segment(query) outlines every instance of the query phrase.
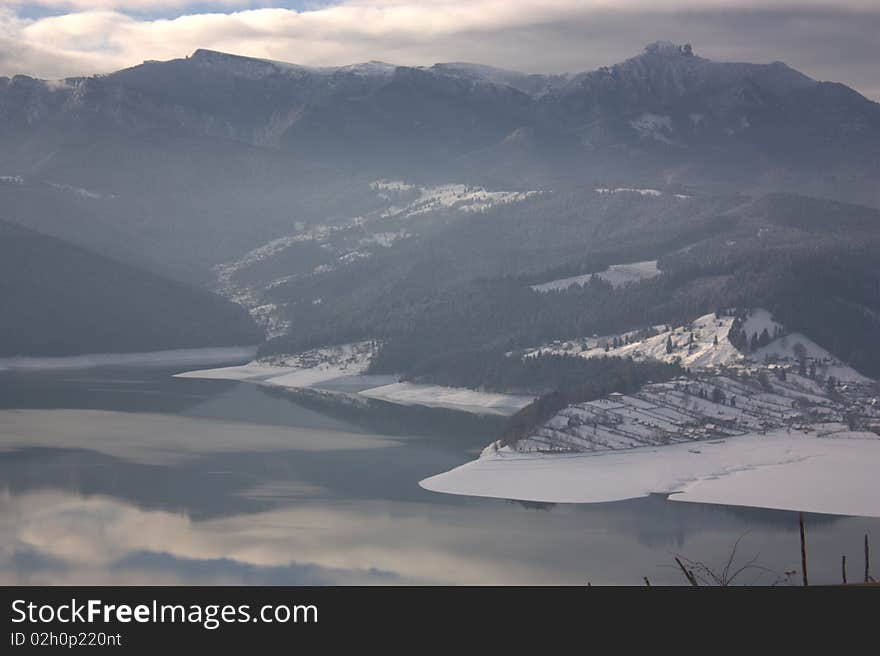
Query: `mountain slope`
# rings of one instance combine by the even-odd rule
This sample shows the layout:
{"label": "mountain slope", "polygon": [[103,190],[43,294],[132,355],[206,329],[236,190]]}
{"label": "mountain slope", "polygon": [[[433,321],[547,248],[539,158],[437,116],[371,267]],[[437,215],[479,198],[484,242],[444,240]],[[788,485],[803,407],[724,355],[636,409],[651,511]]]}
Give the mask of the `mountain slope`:
{"label": "mountain slope", "polygon": [[86,251],[50,237],[0,221],[0,343],[0,356],[31,355],[64,355],[254,344],[263,337],[242,309],[220,298]]}
{"label": "mountain slope", "polygon": [[[785,194],[775,194],[753,200],[745,196],[695,197],[627,191],[608,193],[591,191],[574,194],[545,194],[434,227],[430,235],[400,241],[374,256],[306,276],[295,276],[267,288],[265,298],[288,320],[289,332],[264,346],[264,352],[286,353],[313,346],[321,340],[383,339],[384,347],[373,364],[377,372],[428,373],[447,368],[444,362],[478,362],[473,352],[505,353],[543,343],[644,329],[664,323],[681,324],[722,308],[764,306],[793,331],[801,332],[867,375],[880,373],[880,359],[874,343],[880,333],[877,254],[880,250],[880,210]],[[603,280],[604,272],[646,260],[657,261],[660,274],[616,287]],[[547,283],[575,277],[589,282],[558,291],[534,291]]]}

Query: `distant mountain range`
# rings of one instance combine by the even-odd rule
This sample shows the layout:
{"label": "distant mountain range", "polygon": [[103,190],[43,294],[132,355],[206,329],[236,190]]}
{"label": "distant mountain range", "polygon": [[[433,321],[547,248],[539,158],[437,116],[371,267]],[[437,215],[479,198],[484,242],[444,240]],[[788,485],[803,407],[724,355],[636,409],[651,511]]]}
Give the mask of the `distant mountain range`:
{"label": "distant mountain range", "polygon": [[[64,150],[75,144],[70,131],[116,139],[211,139],[274,149],[297,159],[346,169],[368,167],[380,174],[460,172],[470,176],[478,171],[507,184],[528,179],[570,181],[586,175],[661,180],[680,183],[710,182],[761,185],[802,185],[817,179],[852,196],[851,188],[860,189],[876,205],[880,200],[869,192],[880,176],[880,106],[841,84],[815,81],[782,63],[756,64],[715,62],[699,57],[688,47],[658,41],[627,61],[591,72],[568,75],[531,75],[474,64],[446,63],[425,68],[390,65],[378,62],[331,68],[313,68],[201,50],[186,59],[146,63],[105,76],[46,82],[23,76],[0,78],[0,117],[5,155],[0,167],[17,160],[29,173],[53,169],[52,159],[77,156]],[[90,160],[87,168],[102,168],[113,163]]]}
{"label": "distant mountain range", "polygon": [[[184,60],[151,61],[112,74],[47,82],[26,76],[0,79],[0,218],[169,278],[209,287],[245,304],[280,339],[272,349],[315,346],[328,339],[407,338],[402,360],[423,345],[428,308],[449,325],[450,348],[483,348],[484,330],[498,336],[489,317],[468,336],[452,334],[465,324],[448,310],[467,297],[484,307],[509,292],[518,304],[558,304],[562,325],[623,330],[635,311],[620,299],[634,291],[583,290],[583,294],[613,294],[614,317],[582,316],[557,299],[533,299],[527,285],[600,271],[609,266],[667,257],[680,273],[648,283],[669,294],[649,318],[711,311],[713,302],[758,303],[735,289],[761,290],[763,306],[782,309],[782,296],[798,286],[763,293],[778,250],[797,244],[797,267],[818,251],[830,271],[844,252],[869,273],[877,225],[876,212],[853,204],[880,208],[880,106],[842,84],[815,81],[780,62],[761,64],[715,62],[698,56],[690,46],[656,42],[631,59],[596,71],[562,75],[528,74],[462,62],[412,68],[377,62],[319,69],[198,49]],[[864,321],[858,342],[874,328],[875,305],[867,288],[839,294]],[[506,341],[557,337],[540,328],[509,325]],[[696,276],[706,298],[690,302],[688,276]],[[787,308],[794,325],[806,310]],[[404,300],[383,306],[388,295]]]}

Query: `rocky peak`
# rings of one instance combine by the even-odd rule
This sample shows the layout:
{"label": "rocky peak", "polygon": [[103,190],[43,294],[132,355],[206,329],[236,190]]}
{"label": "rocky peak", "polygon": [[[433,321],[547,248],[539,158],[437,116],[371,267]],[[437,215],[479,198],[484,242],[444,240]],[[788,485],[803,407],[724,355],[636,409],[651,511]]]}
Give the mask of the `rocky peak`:
{"label": "rocky peak", "polygon": [[657,41],[647,45],[644,49],[642,55],[647,56],[676,57],[694,57],[692,46],[688,43],[681,45],[675,44],[669,41]]}

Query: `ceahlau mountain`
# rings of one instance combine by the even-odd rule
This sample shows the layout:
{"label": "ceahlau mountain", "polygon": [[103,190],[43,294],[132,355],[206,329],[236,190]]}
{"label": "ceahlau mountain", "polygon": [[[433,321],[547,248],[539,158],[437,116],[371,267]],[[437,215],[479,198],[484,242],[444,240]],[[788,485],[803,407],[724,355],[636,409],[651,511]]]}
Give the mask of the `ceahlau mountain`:
{"label": "ceahlau mountain", "polygon": [[[646,176],[677,182],[795,183],[827,174],[840,178],[841,189],[855,177],[877,182],[880,139],[880,106],[841,84],[815,81],[780,62],[757,64],[716,62],[697,56],[690,47],[657,42],[637,56],[613,66],[574,75],[530,75],[471,64],[439,64],[429,67],[396,66],[379,62],[332,68],[312,68],[200,50],[186,59],[146,63],[105,76],[46,82],[23,76],[0,80],[0,116],[6,168],[12,160],[20,163],[19,174],[54,170],[46,155],[76,162],[77,154],[64,152],[79,145],[70,132],[119,140],[210,139],[269,149],[296,159],[347,169],[367,166],[382,174],[412,173],[412,166],[425,173],[495,169],[505,183],[517,182],[512,176],[572,180],[587,170],[595,175]],[[509,173],[511,151],[518,151],[523,163],[515,173]],[[112,162],[97,160],[87,168],[112,168]]]}

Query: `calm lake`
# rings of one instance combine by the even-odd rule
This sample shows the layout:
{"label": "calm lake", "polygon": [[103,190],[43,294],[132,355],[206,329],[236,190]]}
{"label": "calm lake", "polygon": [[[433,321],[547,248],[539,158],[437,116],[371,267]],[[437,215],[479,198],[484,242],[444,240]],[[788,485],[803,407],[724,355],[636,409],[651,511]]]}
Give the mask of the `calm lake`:
{"label": "calm lake", "polygon": [[[797,519],[795,513],[668,502],[661,497],[594,505],[542,505],[442,495],[420,489],[417,481],[470,460],[495,436],[499,420],[476,420],[452,412],[397,408],[379,402],[363,407],[341,406],[233,382],[171,378],[185,368],[125,367],[43,372],[0,372],[0,584],[587,584],[685,583],[672,558],[677,553],[722,570],[737,539],[741,537],[736,564],[757,563],[739,581],[772,583],[800,565]],[[867,532],[880,562],[880,520],[809,515],[806,520],[810,579],[815,583],[840,581],[841,554],[847,554],[850,581],[863,577],[863,538]]]}

